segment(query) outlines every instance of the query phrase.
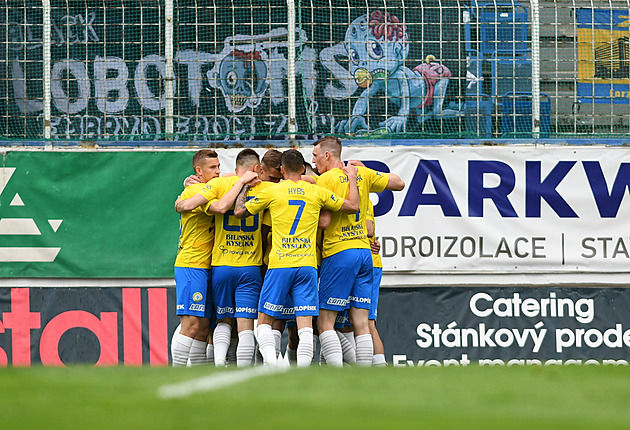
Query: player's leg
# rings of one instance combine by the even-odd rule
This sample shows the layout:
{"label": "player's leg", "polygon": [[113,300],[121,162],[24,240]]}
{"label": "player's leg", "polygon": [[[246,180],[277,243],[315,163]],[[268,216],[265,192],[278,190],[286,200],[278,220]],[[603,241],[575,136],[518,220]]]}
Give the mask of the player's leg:
{"label": "player's leg", "polygon": [[282,268],[276,269],[268,269],[266,273],[261,292],[258,308],[258,324],[256,328],[255,335],[258,342],[260,352],[263,357],[264,364],[270,366],[277,366],[277,360],[275,343],[275,338],[272,331],[272,325],[276,318],[281,316],[287,294],[292,282],[292,273],[290,269]]}
{"label": "player's leg", "polygon": [[203,343],[205,352],[204,331],[206,337],[209,324],[209,317],[211,313],[212,303],[208,293],[208,289],[211,274],[209,269],[205,269],[181,267],[175,267],[175,273],[177,304],[177,313],[181,320],[180,331],[173,336],[171,346],[173,366],[186,366],[190,357],[191,349],[195,342],[195,351],[199,348],[199,343]]}
{"label": "player's leg", "polygon": [[372,336],[374,350],[374,354],[372,364],[375,365],[386,365],[384,346],[381,339],[376,326],[377,313],[381,279],[382,279],[382,268],[378,267],[374,267],[373,272],[373,282],[371,303],[370,305],[369,322],[370,332]]}
{"label": "player's leg", "polygon": [[297,367],[303,367],[310,366],[313,358],[313,329],[312,325],[313,317],[318,315],[318,297],[317,270],[313,267],[300,267],[295,270],[295,278],[291,292],[291,296],[294,304],[296,318],[298,339],[297,354]]}
{"label": "player's leg", "polygon": [[237,323],[238,335],[238,344],[236,352],[237,367],[252,366],[255,348],[254,325],[254,320],[257,316],[257,310],[262,282],[260,267],[256,266],[238,267],[239,274],[238,282],[235,293],[235,315]]}
{"label": "player's leg", "polygon": [[373,342],[369,326],[369,314],[371,302],[373,279],[373,266],[371,254],[369,249],[356,250],[357,254],[357,264],[359,268],[350,296],[350,306],[349,313],[350,321],[354,330],[356,346],[356,356],[357,364],[370,366],[372,364],[373,354]]}
{"label": "player's leg", "polygon": [[235,280],[233,276],[234,272],[230,266],[218,266],[213,268],[212,275],[212,290],[216,313],[217,323],[213,336],[215,366],[220,367],[226,366],[228,350],[230,346],[232,335],[232,328],[235,322],[234,317],[234,300]]}
{"label": "player's leg", "polygon": [[341,344],[334,328],[338,312],[345,310],[348,303],[350,292],[355,280],[357,271],[355,250],[351,249],[336,253],[322,260],[320,272],[319,295],[320,312],[317,322],[321,352],[329,366],[343,366],[343,356]]}

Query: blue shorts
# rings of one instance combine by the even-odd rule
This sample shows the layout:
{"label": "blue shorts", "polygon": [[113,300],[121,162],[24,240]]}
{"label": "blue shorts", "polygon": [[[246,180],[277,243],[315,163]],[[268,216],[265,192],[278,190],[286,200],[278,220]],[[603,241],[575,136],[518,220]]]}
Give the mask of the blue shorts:
{"label": "blue shorts", "polygon": [[291,295],[287,296],[285,301],[283,305],[282,314],[275,318],[290,321],[292,320],[295,321],[295,309]]}
{"label": "blue shorts", "polygon": [[287,298],[291,299],[294,304],[294,316],[317,316],[319,312],[318,305],[317,276],[317,270],[313,267],[299,267],[295,268],[280,268],[268,269],[265,276],[258,309],[261,313],[278,318],[282,316],[284,308],[287,303]]}
{"label": "blue shorts", "polygon": [[371,304],[369,314],[369,320],[377,320],[377,311],[379,295],[381,279],[382,279],[382,268],[373,267],[373,282],[371,300]]}
{"label": "blue shorts", "polygon": [[177,302],[176,311],[176,315],[187,315],[206,318],[210,318],[212,314],[213,304],[211,286],[211,269],[194,268],[184,267],[174,267],[174,274],[176,285],[176,298]]}
{"label": "blue shorts", "polygon": [[336,319],[334,327],[337,330],[349,327],[351,327],[351,322],[350,324],[348,309],[344,309],[346,310],[340,311],[337,314]]}
{"label": "blue shorts", "polygon": [[229,318],[248,318],[255,319],[257,316],[257,309],[262,281],[260,266],[231,267],[233,266],[214,266],[212,274],[213,295],[216,311],[217,319]]}
{"label": "blue shorts", "polygon": [[370,309],[373,272],[373,265],[370,249],[349,249],[337,253],[322,260],[319,285],[320,308],[329,310],[342,311],[347,308],[347,305],[358,308]]}

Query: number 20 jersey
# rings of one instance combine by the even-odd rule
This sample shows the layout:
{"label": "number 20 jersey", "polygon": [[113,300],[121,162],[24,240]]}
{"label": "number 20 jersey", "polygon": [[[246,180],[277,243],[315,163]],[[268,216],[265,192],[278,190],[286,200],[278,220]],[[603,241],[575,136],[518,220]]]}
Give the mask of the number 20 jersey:
{"label": "number 20 jersey", "polygon": [[[234,267],[257,266],[261,265],[263,256],[262,246],[261,229],[263,214],[238,220],[234,215],[234,211],[230,209],[223,215],[215,214],[215,237],[212,262],[212,266],[229,266]],[[213,178],[200,193],[210,202],[218,200],[228,192],[240,178],[237,176]],[[253,198],[259,191],[273,184],[268,182],[262,182],[248,190],[247,199]]]}

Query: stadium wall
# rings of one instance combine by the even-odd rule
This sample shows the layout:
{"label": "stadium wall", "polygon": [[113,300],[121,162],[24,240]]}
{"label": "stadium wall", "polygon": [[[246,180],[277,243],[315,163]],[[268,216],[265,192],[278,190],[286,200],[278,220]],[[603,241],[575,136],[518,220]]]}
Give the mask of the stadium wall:
{"label": "stadium wall", "polygon": [[[430,146],[426,145],[350,146],[344,149],[343,158],[360,160],[378,170],[398,173],[407,185],[403,192],[374,194],[377,235],[381,241],[384,266],[379,323],[390,363],[419,365],[487,360],[534,360],[554,362],[627,360],[629,338],[624,310],[628,297],[628,195],[630,151],[624,146],[569,146],[533,144],[498,146]],[[0,186],[0,363],[17,365],[85,362],[103,365],[167,364],[169,338],[178,322],[175,316],[172,268],[177,247],[178,219],[172,205],[190,171],[194,149],[117,150],[68,148],[50,151],[16,149],[4,150]],[[223,172],[232,171],[238,149],[218,149]],[[310,160],[309,141],[299,149]]]}

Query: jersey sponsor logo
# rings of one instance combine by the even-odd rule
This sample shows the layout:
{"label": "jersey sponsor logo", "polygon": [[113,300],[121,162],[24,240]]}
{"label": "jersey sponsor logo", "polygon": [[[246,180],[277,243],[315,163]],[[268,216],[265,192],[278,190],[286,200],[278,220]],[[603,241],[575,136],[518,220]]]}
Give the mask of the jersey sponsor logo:
{"label": "jersey sponsor logo", "polygon": [[267,302],[265,302],[263,306],[263,308],[273,312],[281,312],[283,308],[283,305],[274,304]]}
{"label": "jersey sponsor logo", "polygon": [[346,306],[349,302],[349,299],[335,298],[332,297],[327,300],[327,304],[332,305],[342,306]]}
{"label": "jersey sponsor logo", "polygon": [[229,307],[217,307],[216,311],[218,315],[219,314],[234,313],[234,309],[233,308],[228,306]]}
{"label": "jersey sponsor logo", "polygon": [[349,317],[345,314],[341,314],[343,315],[337,315],[336,319],[336,323],[339,324],[344,324],[348,322],[349,322]]}
{"label": "jersey sponsor logo", "polygon": [[236,307],[236,312],[241,313],[257,313],[257,309],[256,308],[244,307]]}
{"label": "jersey sponsor logo", "polygon": [[189,310],[192,311],[197,311],[204,312],[205,310],[205,306],[204,304],[194,303],[189,306]]}
{"label": "jersey sponsor logo", "polygon": [[192,297],[193,301],[198,302],[202,301],[203,299],[203,294],[200,292],[195,292]]}
{"label": "jersey sponsor logo", "polygon": [[[54,262],[62,247],[0,247],[0,262]],[[33,236],[43,235],[33,218],[0,218],[0,235]],[[17,168],[12,167],[0,168],[0,196]],[[19,194],[17,192],[10,201],[9,206],[14,207],[24,207],[25,205]],[[55,234],[63,221],[64,220],[57,219],[48,219],[48,223],[52,229]]]}
{"label": "jersey sponsor logo", "polygon": [[177,306],[177,310],[183,310],[185,309],[185,305],[181,304],[178,304]]}
{"label": "jersey sponsor logo", "polygon": [[358,303],[366,303],[371,304],[371,298],[367,297],[362,297],[350,296],[349,298],[349,302],[350,301]]}
{"label": "jersey sponsor logo", "polygon": [[317,311],[317,306],[311,305],[306,305],[302,306],[295,306],[294,309],[295,312],[306,311]]}

